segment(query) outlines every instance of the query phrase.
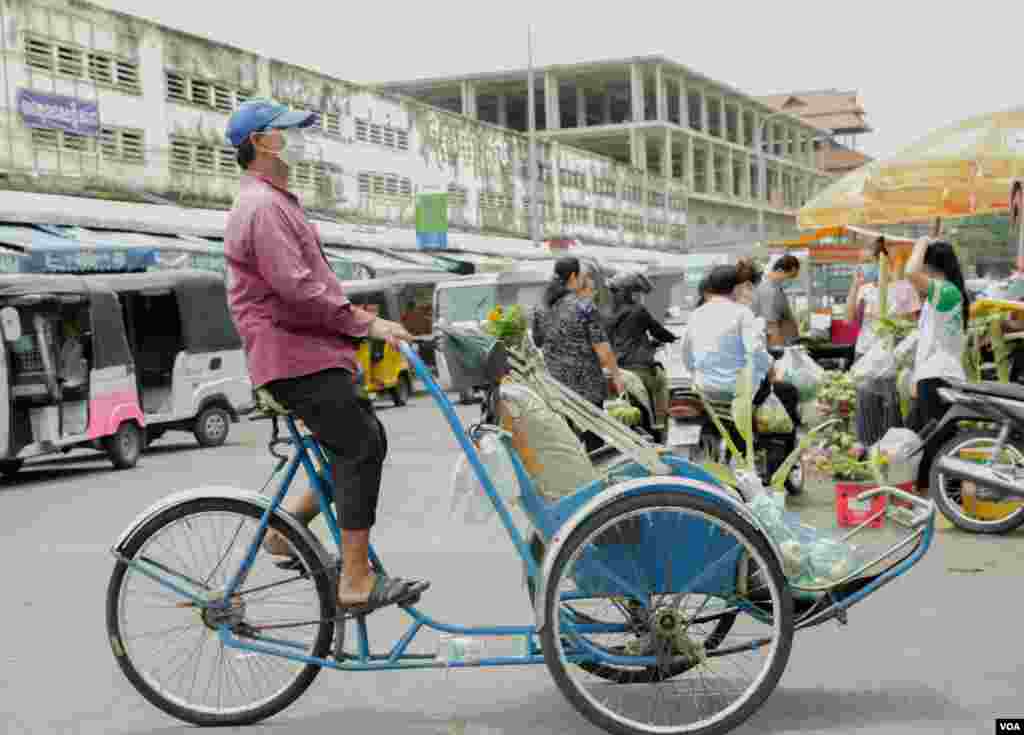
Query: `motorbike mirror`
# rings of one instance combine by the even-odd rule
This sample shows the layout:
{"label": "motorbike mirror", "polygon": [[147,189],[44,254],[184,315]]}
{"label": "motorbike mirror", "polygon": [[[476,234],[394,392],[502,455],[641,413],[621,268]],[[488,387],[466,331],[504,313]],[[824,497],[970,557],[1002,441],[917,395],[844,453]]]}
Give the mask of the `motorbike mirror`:
{"label": "motorbike mirror", "polygon": [[8,306],[0,310],[0,328],[2,328],[4,339],[10,342],[20,339],[22,335],[20,318],[18,310],[13,307]]}

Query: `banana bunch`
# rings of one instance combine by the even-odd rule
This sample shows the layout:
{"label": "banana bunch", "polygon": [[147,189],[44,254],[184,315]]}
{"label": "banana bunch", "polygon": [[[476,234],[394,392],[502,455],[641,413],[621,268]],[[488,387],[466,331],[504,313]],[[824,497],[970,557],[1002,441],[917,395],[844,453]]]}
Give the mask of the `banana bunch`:
{"label": "banana bunch", "polygon": [[628,401],[621,399],[607,401],[604,406],[606,412],[615,419],[627,426],[635,426],[640,423],[642,416],[641,411],[632,405]]}

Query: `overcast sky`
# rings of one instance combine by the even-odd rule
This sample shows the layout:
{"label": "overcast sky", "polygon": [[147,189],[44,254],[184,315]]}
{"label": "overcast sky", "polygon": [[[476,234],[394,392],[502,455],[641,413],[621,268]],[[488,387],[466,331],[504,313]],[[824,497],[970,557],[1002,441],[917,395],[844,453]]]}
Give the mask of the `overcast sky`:
{"label": "overcast sky", "polygon": [[483,0],[435,0],[431,2],[252,2],[225,0],[98,0],[98,4],[350,80],[369,82],[526,67],[528,22],[535,27],[535,64],[541,65],[660,53],[706,75],[754,95],[809,89],[837,88],[858,90],[874,132],[861,137],[861,148],[874,157],[890,154],[930,131],[968,116],[1024,104],[1024,4],[1007,0],[980,0],[952,3],[947,9],[933,0],[866,0],[844,5],[799,0],[708,2],[695,3],[663,0],[632,0],[618,3],[569,0],[519,0],[502,6]]}

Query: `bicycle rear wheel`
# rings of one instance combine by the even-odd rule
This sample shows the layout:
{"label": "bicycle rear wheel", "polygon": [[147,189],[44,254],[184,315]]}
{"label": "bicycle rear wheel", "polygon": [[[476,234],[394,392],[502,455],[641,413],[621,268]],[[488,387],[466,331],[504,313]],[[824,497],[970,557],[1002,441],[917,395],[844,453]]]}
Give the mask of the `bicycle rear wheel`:
{"label": "bicycle rear wheel", "polygon": [[[723,735],[745,721],[774,690],[788,662],[794,630],[793,601],[781,568],[765,536],[733,510],[715,502],[676,492],[656,492],[617,499],[588,518],[572,531],[557,554],[543,591],[547,624],[540,633],[546,664],[560,690],[577,710],[593,724],[617,735],[675,734]],[[589,626],[575,613],[585,601],[614,601],[623,612],[613,644],[598,626]],[[658,669],[665,674],[611,684],[603,677],[590,675],[584,655],[598,665],[611,654],[618,658],[608,662],[617,668]],[[712,607],[716,602],[753,615],[743,615],[716,634],[701,630],[700,620],[723,615]],[[748,603],[750,591],[763,600],[757,611]],[[636,607],[642,608],[643,627],[634,622]],[[750,580],[759,588],[739,592]],[[602,614],[601,623],[612,622]]]}
{"label": "bicycle rear wheel", "polygon": [[[271,517],[270,528],[282,534],[303,567],[302,572],[277,569],[270,555],[260,550],[229,608],[218,613],[200,607],[119,560],[108,585],[106,617],[109,637],[118,664],[133,686],[152,704],[176,718],[199,726],[234,726],[252,724],[280,712],[307,690],[321,669],[318,665],[301,663],[277,656],[227,647],[221,641],[217,629],[225,622],[239,639],[281,646],[300,655],[321,658],[329,653],[334,628],[333,570],[324,570],[316,549],[283,522]],[[224,590],[241,565],[258,528],[263,509],[248,502],[224,498],[199,499],[169,509],[149,521],[124,549],[124,557],[158,566],[212,592]]]}

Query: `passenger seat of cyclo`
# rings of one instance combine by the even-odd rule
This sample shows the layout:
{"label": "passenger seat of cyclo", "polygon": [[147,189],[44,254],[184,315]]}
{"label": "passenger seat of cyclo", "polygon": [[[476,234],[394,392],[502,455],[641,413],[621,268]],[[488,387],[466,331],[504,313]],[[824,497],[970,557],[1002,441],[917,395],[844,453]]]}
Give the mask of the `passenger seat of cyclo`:
{"label": "passenger seat of cyclo", "polygon": [[602,478],[601,473],[596,469],[578,437],[563,417],[552,409],[538,394],[526,386],[511,382],[503,382],[500,388],[498,410],[499,425],[511,434],[511,443],[540,496],[549,501],[556,501]]}

